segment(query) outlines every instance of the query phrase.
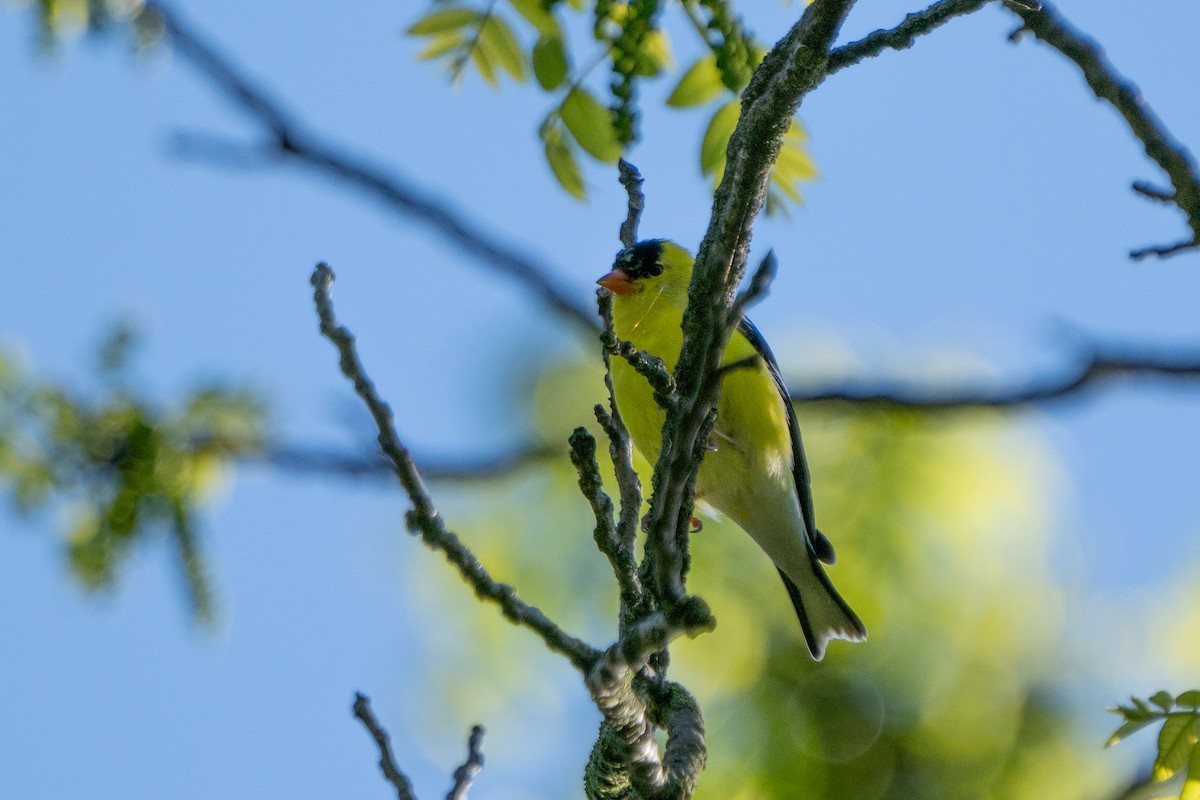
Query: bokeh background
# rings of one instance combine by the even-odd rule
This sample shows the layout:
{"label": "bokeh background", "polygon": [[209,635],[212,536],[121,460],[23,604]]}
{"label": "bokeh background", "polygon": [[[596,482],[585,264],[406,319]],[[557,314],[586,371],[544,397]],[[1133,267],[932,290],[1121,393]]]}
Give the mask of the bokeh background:
{"label": "bokeh background", "polygon": [[[1196,469],[1200,386],[1138,380],[1029,410],[928,415],[826,406],[801,407],[820,523],[840,552],[832,576],[872,631],[866,646],[833,646],[824,665],[809,664],[786,598],[766,561],[738,531],[710,523],[695,540],[692,587],[715,608],[717,632],[677,646],[672,669],[697,692],[709,721],[711,760],[700,797],[1101,798],[1112,796],[1147,762],[1149,740],[1100,749],[1117,720],[1102,709],[1130,695],[1195,687],[1200,668]],[[259,133],[176,55],[135,56],[119,33],[39,47],[32,6],[0,6],[0,344],[10,371],[99,399],[109,390],[96,368],[100,344],[120,320],[139,332],[122,380],[162,405],[214,380],[248,391],[269,407],[271,440],[350,451],[370,447],[370,428],[316,328],[307,276],[318,259],[334,265],[338,308],[418,460],[472,459],[539,441],[561,448],[561,456],[495,480],[432,485],[446,518],[492,569],[571,630],[601,644],[614,636],[615,594],[566,457],[565,438],[601,396],[596,348],[515,286],[423,229],[313,175],[283,167],[223,168],[181,160],[170,145],[179,130],[254,139]],[[0,519],[0,798],[387,797],[372,744],[349,710],[355,689],[368,693],[421,797],[445,790],[472,723],[488,726],[480,798],[579,797],[580,774],[598,719],[576,674],[475,600],[446,566],[403,531],[404,498],[388,481],[292,472],[249,460],[212,478],[196,534],[214,586],[214,623],[197,622],[168,536],[140,540],[104,591],[85,591],[67,556],[77,508],[55,503],[22,515],[7,495]],[[757,225],[754,255],[776,251],[781,273],[753,315],[797,388],[855,382],[938,387],[1014,385],[1067,371],[1090,342],[1185,354],[1200,349],[1200,258],[1131,263],[1127,250],[1183,236],[1178,214],[1133,196],[1130,180],[1159,177],[1114,111],[1092,98],[1074,67],[1040,43],[1007,43],[1015,18],[991,7],[828,80],[801,108],[819,179],[803,186],[804,206]],[[612,168],[588,164],[589,203],[573,201],[553,182],[534,132],[550,101],[527,86],[491,90],[472,74],[454,90],[403,33],[423,4],[245,3],[179,2],[176,9],[321,133],[370,156],[542,261],[585,302],[615,251],[625,200]],[[1062,0],[1063,14],[1100,41],[1182,142],[1200,144],[1195,3]],[[628,155],[648,179],[643,233],[695,245],[707,224],[710,195],[695,163],[705,114],[663,109],[671,79],[646,85],[644,139]],[[847,42],[916,8],[887,0],[858,7],[842,33]],[[760,40],[774,41],[801,10],[784,2],[743,9]],[[672,6],[665,15],[682,66],[700,53]]]}

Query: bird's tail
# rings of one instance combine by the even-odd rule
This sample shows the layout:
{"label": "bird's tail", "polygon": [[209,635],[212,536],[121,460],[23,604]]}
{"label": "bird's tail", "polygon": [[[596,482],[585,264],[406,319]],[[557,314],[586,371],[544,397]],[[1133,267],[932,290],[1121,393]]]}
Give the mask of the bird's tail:
{"label": "bird's tail", "polygon": [[795,581],[780,568],[779,572],[800,621],[809,651],[815,660],[822,660],[829,639],[842,639],[855,642],[865,640],[867,633],[862,621],[835,589],[821,564],[810,549],[808,556],[808,569],[800,569]]}

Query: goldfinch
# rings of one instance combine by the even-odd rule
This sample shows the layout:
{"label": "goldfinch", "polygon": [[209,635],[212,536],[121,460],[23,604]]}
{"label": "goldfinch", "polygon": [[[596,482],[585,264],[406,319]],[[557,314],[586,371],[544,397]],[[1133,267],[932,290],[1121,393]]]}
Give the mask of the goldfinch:
{"label": "goldfinch", "polygon": [[[722,362],[730,363],[758,355],[757,363],[725,374],[714,428],[696,480],[696,499],[733,520],[767,553],[778,570],[801,624],[809,652],[816,661],[822,659],[829,638],[863,641],[867,633],[861,620],[837,592],[820,562],[834,563],[832,543],[815,527],[809,472],[795,415],[777,364],[765,341],[749,320],[743,319],[728,343]],[[613,320],[615,335],[643,351],[661,359],[673,370],[682,345],[681,323],[695,260],[685,249],[668,240],[652,240],[636,244],[618,254],[613,269],[597,282],[613,293]],[[636,447],[652,465],[659,455],[664,412],[657,404],[648,381],[623,359],[613,359],[612,374],[616,403]]]}

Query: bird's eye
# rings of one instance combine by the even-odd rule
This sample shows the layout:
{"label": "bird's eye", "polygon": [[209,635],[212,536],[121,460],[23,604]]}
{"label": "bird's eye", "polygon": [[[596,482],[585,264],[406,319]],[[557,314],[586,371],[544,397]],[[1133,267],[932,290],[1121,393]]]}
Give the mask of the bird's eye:
{"label": "bird's eye", "polygon": [[662,264],[653,261],[645,270],[646,275],[650,277],[656,277],[662,274],[663,270]]}

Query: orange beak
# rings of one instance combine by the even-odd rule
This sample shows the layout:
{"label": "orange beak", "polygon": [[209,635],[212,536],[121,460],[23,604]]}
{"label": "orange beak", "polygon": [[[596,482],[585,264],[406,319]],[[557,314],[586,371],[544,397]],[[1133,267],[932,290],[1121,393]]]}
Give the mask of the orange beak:
{"label": "orange beak", "polygon": [[634,285],[628,274],[623,269],[617,268],[612,271],[597,281],[599,285],[618,295],[626,295],[632,293],[634,289]]}

